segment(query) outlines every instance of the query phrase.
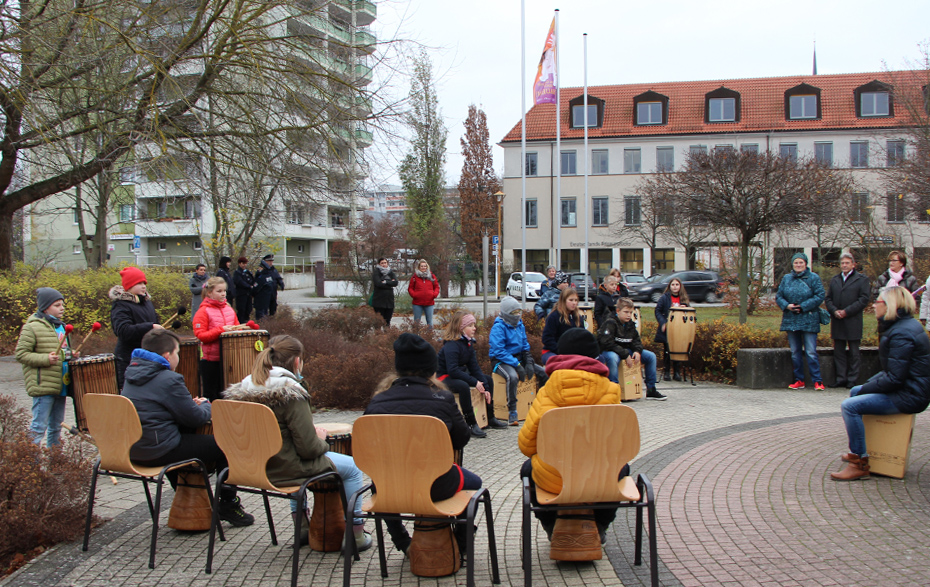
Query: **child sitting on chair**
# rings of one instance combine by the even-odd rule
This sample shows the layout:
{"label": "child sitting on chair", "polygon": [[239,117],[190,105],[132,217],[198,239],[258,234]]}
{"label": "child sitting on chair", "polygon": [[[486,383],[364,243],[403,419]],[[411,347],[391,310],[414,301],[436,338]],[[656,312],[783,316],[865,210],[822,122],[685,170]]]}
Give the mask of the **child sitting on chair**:
{"label": "child sitting on chair", "polygon": [[[537,436],[540,420],[545,413],[554,408],[582,405],[618,404],[620,400],[620,386],[609,380],[607,367],[597,359],[600,353],[598,343],[593,334],[582,328],[567,330],[558,341],[558,354],[547,361],[546,368],[549,379],[546,385],[540,389],[530,409],[518,439],[520,451],[531,460],[525,461],[521,469],[521,478],[531,478],[531,498],[536,506],[535,484],[546,491],[557,494],[562,491],[562,478],[559,472],[541,459],[537,453]],[[594,516],[603,545],[606,539],[606,529],[616,516],[615,509],[594,509]],[[534,512],[550,539],[557,517],[557,511]],[[629,466],[625,464],[619,478],[629,475]]]}
{"label": "child sitting on chair", "polygon": [[492,373],[498,373],[503,377],[506,384],[509,419],[509,425],[515,426],[519,425],[517,409],[517,391],[518,381],[524,381],[529,377],[537,376],[537,387],[545,384],[546,375],[542,367],[536,365],[533,359],[522,318],[522,305],[512,296],[505,296],[500,303],[500,313],[493,323],[489,337],[489,350],[492,366]]}
{"label": "child sitting on chair", "polygon": [[[411,333],[402,333],[394,343],[396,374],[390,374],[382,381],[364,414],[396,414],[433,416],[443,421],[449,430],[453,450],[462,449],[469,441],[471,432],[454,400],[453,396],[435,377],[438,362],[437,353],[429,343],[419,336]],[[432,484],[430,497],[434,501],[449,499],[459,491],[481,489],[482,481],[479,476],[451,462],[451,469]],[[411,539],[400,520],[384,520],[396,548],[406,553]],[[456,525],[456,536],[461,547],[464,537],[463,526]]]}
{"label": "child sitting on chair", "polygon": [[619,383],[619,363],[624,360],[629,368],[641,363],[645,369],[644,384],[646,388],[646,398],[662,401],[667,397],[656,390],[657,373],[656,364],[656,355],[651,351],[644,349],[638,332],[632,320],[634,305],[630,298],[620,298],[616,305],[616,314],[609,317],[599,329],[597,340],[603,352],[602,359],[608,367],[610,380]]}
{"label": "child sitting on chair", "polygon": [[[364,478],[352,457],[331,451],[326,440],[326,431],[314,426],[310,394],[301,384],[303,344],[289,335],[279,335],[270,339],[267,346],[258,356],[252,373],[241,382],[231,386],[222,394],[225,399],[258,403],[268,406],[275,414],[281,432],[282,449],[267,462],[266,473],[271,482],[279,486],[298,486],[307,478],[335,469],[342,479],[347,500],[362,487]],[[355,518],[354,533],[359,552],[370,548],[372,541],[370,534],[364,531],[364,518]],[[301,543],[309,543],[309,521],[305,519],[301,524]],[[297,501],[290,500],[292,515],[297,520]],[[356,515],[361,514],[362,502],[356,504]]]}

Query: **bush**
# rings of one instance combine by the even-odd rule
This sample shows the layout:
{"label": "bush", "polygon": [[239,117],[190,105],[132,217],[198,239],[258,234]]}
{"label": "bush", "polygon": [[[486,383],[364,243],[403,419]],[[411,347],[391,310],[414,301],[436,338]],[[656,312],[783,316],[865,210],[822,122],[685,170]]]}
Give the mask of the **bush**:
{"label": "bush", "polygon": [[82,453],[82,442],[63,435],[61,448],[46,449],[31,443],[28,434],[29,415],[25,410],[16,406],[16,400],[11,396],[4,395],[0,397],[0,509],[3,513],[0,517],[0,576],[24,563],[25,558],[61,541],[73,540],[82,534],[87,504],[87,493],[91,472],[91,461]]}

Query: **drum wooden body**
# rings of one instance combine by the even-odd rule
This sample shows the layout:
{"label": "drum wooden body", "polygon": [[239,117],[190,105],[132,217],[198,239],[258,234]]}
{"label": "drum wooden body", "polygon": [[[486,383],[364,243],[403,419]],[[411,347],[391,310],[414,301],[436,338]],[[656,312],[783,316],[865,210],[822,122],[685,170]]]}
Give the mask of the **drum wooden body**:
{"label": "drum wooden body", "polygon": [[[345,513],[343,509],[342,497],[338,492],[338,486],[334,483],[323,482],[314,484],[309,487],[313,494],[313,507],[310,519],[309,532],[309,545],[311,549],[323,552],[335,552],[341,550],[345,529]],[[327,431],[326,441],[330,446],[330,451],[352,456],[352,425],[343,423],[323,423],[316,426]]]}
{"label": "drum wooden body", "polygon": [[94,393],[119,395],[119,390],[117,385],[115,361],[114,354],[103,354],[69,360],[69,375],[73,384],[73,402],[78,429],[87,432],[88,428],[82,400],[85,394]]}
{"label": "drum wooden body", "polygon": [[596,327],[594,317],[594,305],[589,303],[580,303],[578,306],[578,310],[582,313],[585,320],[585,328],[596,335]]}
{"label": "drum wooden body", "polygon": [[674,307],[670,309],[667,325],[667,336],[671,359],[675,361],[688,361],[690,350],[694,340],[696,328],[696,312],[694,308],[686,307]]}
{"label": "drum wooden body", "polygon": [[201,350],[200,341],[195,337],[186,337],[181,340],[179,348],[179,362],[175,371],[184,376],[185,384],[193,399],[202,395],[199,368],[199,364],[201,356]]}
{"label": "drum wooden body", "polygon": [[634,307],[633,312],[632,320],[634,323],[638,334],[642,335],[642,325],[640,307]]}
{"label": "drum wooden body", "polygon": [[[208,492],[203,483],[202,475],[197,471],[189,469],[183,469],[178,472],[178,483],[169,513],[167,526],[176,530],[197,532],[210,530],[212,514],[212,508]],[[197,434],[213,435],[213,426],[211,421],[197,428]]]}
{"label": "drum wooden body", "polygon": [[565,510],[560,512],[553,529],[550,545],[550,559],[565,561],[582,561],[601,560],[603,551],[597,527],[594,518],[594,510]]}
{"label": "drum wooden body", "polygon": [[251,374],[257,356],[267,344],[269,337],[268,331],[263,330],[243,330],[223,333],[220,337],[220,346],[223,368],[224,388],[232,384],[240,382],[247,376]]}

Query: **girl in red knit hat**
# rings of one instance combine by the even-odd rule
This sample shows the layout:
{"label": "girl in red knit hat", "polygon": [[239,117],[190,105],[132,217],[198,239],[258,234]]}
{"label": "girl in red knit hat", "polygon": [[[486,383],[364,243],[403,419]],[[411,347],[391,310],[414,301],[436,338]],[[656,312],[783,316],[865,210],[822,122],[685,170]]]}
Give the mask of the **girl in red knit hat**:
{"label": "girl in red knit hat", "polygon": [[146,276],[140,268],[128,266],[120,271],[121,283],[110,289],[109,296],[112,301],[110,319],[113,330],[118,339],[114,352],[118,387],[122,390],[125,371],[131,360],[132,351],[140,347],[143,336],[154,328],[161,328],[150,297],[147,292]]}

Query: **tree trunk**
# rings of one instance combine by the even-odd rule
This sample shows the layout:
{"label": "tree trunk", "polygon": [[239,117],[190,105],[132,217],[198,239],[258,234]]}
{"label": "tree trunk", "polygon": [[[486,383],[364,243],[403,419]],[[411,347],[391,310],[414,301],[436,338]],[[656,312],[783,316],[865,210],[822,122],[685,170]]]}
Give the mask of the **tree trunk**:
{"label": "tree trunk", "polygon": [[740,249],[740,262],[739,277],[738,281],[739,285],[739,298],[740,302],[739,315],[739,320],[740,324],[746,324],[748,317],[748,272],[748,267],[749,261],[748,257],[749,245],[749,239],[745,237],[741,240]]}
{"label": "tree trunk", "polygon": [[13,216],[17,210],[11,210],[4,206],[0,205],[0,270],[10,270],[13,266],[12,248],[13,238]]}

